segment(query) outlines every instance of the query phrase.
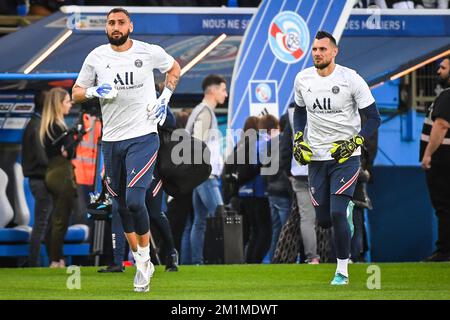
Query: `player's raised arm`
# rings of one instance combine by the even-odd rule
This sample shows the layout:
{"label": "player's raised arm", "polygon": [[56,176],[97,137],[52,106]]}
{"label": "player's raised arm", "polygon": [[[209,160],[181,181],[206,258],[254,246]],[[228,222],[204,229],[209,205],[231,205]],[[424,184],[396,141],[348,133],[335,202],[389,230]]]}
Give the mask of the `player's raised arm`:
{"label": "player's raised arm", "polygon": [[380,125],[381,121],[380,115],[374,99],[369,87],[362,77],[355,73],[353,80],[353,85],[354,89],[353,94],[354,100],[356,101],[360,114],[366,118],[365,124],[361,129],[358,134],[365,139],[370,138],[375,132]]}
{"label": "player's raised arm", "polygon": [[95,97],[99,98],[108,99],[112,99],[116,97],[118,92],[112,84],[107,83],[103,83],[96,86],[97,75],[94,67],[96,64],[92,58],[92,53],[86,58],[80,71],[74,86],[72,90],[72,98],[73,102],[77,103],[81,103],[87,100]]}
{"label": "player's raised arm", "polygon": [[106,99],[111,99],[116,97],[118,92],[112,85],[106,83],[99,86],[95,86],[87,88],[80,87],[79,85],[75,84],[72,90],[72,100],[76,103],[80,103],[92,98],[96,97]]}
{"label": "player's raised arm", "polygon": [[155,105],[152,107],[148,105],[149,118],[155,121],[160,125],[164,124],[167,114],[167,109],[169,101],[179,81],[181,69],[177,61],[173,60],[172,66],[166,73],[165,86]]}
{"label": "player's raised arm", "polygon": [[377,130],[381,123],[381,118],[377,107],[375,102],[374,102],[366,108],[360,109],[360,114],[364,116],[366,119],[366,121],[364,125],[360,131],[359,134],[360,135],[366,139],[370,138],[375,132]]}
{"label": "player's raised arm", "polygon": [[351,81],[353,90],[352,94],[353,98],[356,103],[361,116],[365,117],[366,120],[364,125],[359,132],[348,140],[337,141],[333,143],[333,147],[330,151],[332,156],[337,162],[342,163],[348,160],[349,157],[356,151],[358,147],[362,146],[365,140],[369,139],[376,131],[381,124],[381,120],[379,112],[376,106],[375,100],[372,95],[370,89],[364,79],[356,73],[354,73]]}
{"label": "player's raised arm", "polygon": [[74,103],[81,103],[87,100],[86,95],[86,89],[79,86],[80,85],[75,84],[72,89],[72,99]]}
{"label": "player's raised arm", "polygon": [[304,130],[306,125],[307,119],[307,114],[306,107],[301,107],[296,104],[294,114],[293,125],[294,123],[294,132],[293,153],[295,160],[301,165],[305,165],[311,162],[312,151],[310,147],[304,140]]}
{"label": "player's raised arm", "polygon": [[293,134],[294,138],[293,145],[293,154],[296,161],[301,165],[305,165],[311,162],[312,151],[310,147],[304,140],[304,131],[307,121],[307,115],[306,106],[304,101],[302,95],[300,87],[300,81],[297,76],[295,80],[294,88],[295,98],[295,104],[293,118]]}
{"label": "player's raised arm", "polygon": [[172,68],[166,73],[165,86],[167,88],[173,92],[175,89],[179,81],[180,77],[181,68],[177,61],[174,60],[174,62]]}

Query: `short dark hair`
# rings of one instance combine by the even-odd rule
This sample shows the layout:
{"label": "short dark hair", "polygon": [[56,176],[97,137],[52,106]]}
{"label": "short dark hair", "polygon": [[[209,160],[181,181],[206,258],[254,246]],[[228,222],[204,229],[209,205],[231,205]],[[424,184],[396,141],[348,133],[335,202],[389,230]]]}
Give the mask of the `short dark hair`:
{"label": "short dark hair", "polygon": [[131,20],[129,12],[126,9],[122,8],[114,8],[112,9],[108,12],[107,17],[108,18],[110,14],[114,13],[118,13],[122,12],[123,13]]}
{"label": "short dark hair", "polygon": [[206,92],[206,89],[212,85],[219,85],[222,83],[226,83],[226,81],[222,76],[214,74],[211,74],[204,78],[204,79],[202,83],[202,88],[203,92]]}
{"label": "short dark hair", "polygon": [[259,120],[258,125],[258,129],[262,129],[269,130],[278,129],[279,127],[279,121],[276,117],[271,114],[269,114],[262,116]]}
{"label": "short dark hair", "polygon": [[335,45],[333,46],[337,46],[337,43],[335,38],[329,33],[325,31],[321,30],[316,33],[315,39],[321,40],[320,39],[326,38],[330,39],[330,41]]}
{"label": "short dark hair", "polygon": [[259,118],[255,116],[249,116],[245,121],[243,129],[244,133],[245,132],[251,129],[258,130],[259,122]]}

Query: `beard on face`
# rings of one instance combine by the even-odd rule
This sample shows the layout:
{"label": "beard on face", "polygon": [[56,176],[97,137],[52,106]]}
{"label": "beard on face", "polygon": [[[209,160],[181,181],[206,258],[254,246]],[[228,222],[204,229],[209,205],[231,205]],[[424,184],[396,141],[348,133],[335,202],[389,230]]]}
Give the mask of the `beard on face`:
{"label": "beard on face", "polygon": [[439,75],[438,77],[438,81],[442,86],[446,87],[450,86],[449,79],[450,81],[450,72],[447,76],[443,77]]}
{"label": "beard on face", "polygon": [[319,69],[320,70],[324,69],[330,65],[331,61],[327,61],[329,62],[316,63],[315,61],[314,64],[315,68]]}
{"label": "beard on face", "polygon": [[113,35],[107,35],[108,37],[109,42],[111,45],[120,46],[124,44],[127,40],[129,36],[129,32],[126,32],[128,33],[122,35],[122,36],[118,38],[114,38]]}

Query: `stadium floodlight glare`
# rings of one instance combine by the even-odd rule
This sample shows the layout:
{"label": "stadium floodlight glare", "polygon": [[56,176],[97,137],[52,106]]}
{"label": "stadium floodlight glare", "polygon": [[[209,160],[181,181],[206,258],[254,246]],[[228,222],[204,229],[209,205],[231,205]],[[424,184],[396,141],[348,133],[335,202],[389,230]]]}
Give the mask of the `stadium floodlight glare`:
{"label": "stadium floodlight glare", "polygon": [[371,90],[381,86],[385,83],[383,80],[382,82],[375,84],[371,86],[370,87]]}
{"label": "stadium floodlight glare", "polygon": [[[73,31],[72,30],[68,30],[63,34],[50,46],[41,54],[28,65],[25,69],[23,73],[28,74],[33,70],[49,56],[53,52],[66,40],[72,35]],[[181,69],[180,76],[182,76],[186,73],[208,54],[217,47],[220,43],[224,41],[227,35],[223,33],[210,44],[195,57],[187,64]]]}
{"label": "stadium floodlight glare", "polygon": [[186,65],[181,69],[180,73],[180,77],[184,75],[187,72],[193,67],[202,59],[220,44],[220,43],[228,36],[224,33],[217,38]]}
{"label": "stadium floodlight glare", "polygon": [[450,49],[448,50],[443,52],[420,63],[405,70],[394,75],[390,77],[390,80],[394,80],[404,76],[416,70],[421,67],[450,54]]}
{"label": "stadium floodlight glare", "polygon": [[63,34],[51,45],[41,54],[30,64],[25,68],[24,73],[24,74],[28,74],[33,70],[42,62],[53,52],[66,40],[72,35],[73,31],[72,30],[68,30]]}

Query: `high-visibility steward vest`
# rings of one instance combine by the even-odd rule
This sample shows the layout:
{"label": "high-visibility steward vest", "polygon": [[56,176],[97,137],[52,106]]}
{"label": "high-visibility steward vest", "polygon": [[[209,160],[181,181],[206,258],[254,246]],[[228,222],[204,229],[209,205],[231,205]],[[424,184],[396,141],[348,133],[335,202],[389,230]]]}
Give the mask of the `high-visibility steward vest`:
{"label": "high-visibility steward vest", "polygon": [[101,136],[101,121],[97,117],[86,114],[83,114],[83,121],[84,127],[87,132],[83,137],[76,150],[76,158],[71,161],[75,167],[75,175],[77,184],[88,185],[94,185],[94,180],[95,176],[98,141]]}

